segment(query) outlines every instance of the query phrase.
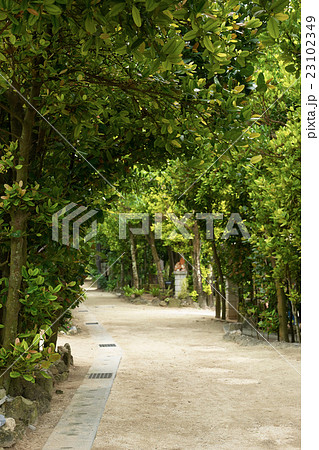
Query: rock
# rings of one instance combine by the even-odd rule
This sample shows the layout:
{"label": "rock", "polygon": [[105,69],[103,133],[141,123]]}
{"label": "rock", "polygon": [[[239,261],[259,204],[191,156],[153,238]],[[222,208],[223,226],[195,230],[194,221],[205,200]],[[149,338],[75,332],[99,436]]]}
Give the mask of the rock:
{"label": "rock", "polygon": [[68,367],[67,366],[63,360],[62,357],[61,359],[55,362],[54,365],[55,366],[59,373],[60,374],[65,372],[68,371]]}
{"label": "rock", "polygon": [[4,415],[2,414],[0,414],[0,427],[1,427],[6,424],[6,419]]}
{"label": "rock", "polygon": [[19,439],[23,436],[25,430],[25,426],[21,423],[17,424],[13,418],[9,418],[7,419],[8,423],[7,428],[4,426],[0,428],[0,447],[1,445],[0,449],[1,450],[1,448],[5,448],[12,447],[17,441]]}
{"label": "rock", "polygon": [[148,304],[148,301],[145,299],[141,297],[137,297],[134,302],[135,304],[142,305]]}
{"label": "rock", "polygon": [[78,330],[77,332],[77,327],[75,326],[71,326],[67,333],[69,335],[73,335],[77,334]]}
{"label": "rock", "polygon": [[[36,402],[20,396],[14,398],[12,402],[8,402],[6,405],[6,415],[13,418],[13,419],[22,421],[25,425],[34,424],[37,422],[38,416],[38,410]],[[8,419],[6,419],[6,426],[8,422]]]}
{"label": "rock", "polygon": [[191,297],[187,297],[187,298],[181,300],[181,306],[183,307],[187,307],[192,306],[193,303],[193,299]]}
{"label": "rock", "polygon": [[11,380],[10,384],[9,393],[14,397],[18,396],[22,396],[27,399],[37,402],[38,406],[38,410],[40,414],[50,411],[50,403],[52,398],[53,388],[53,379],[48,379],[44,378],[40,373],[37,378],[35,383],[28,382],[22,378],[16,378]]}
{"label": "rock", "polygon": [[6,390],[3,388],[1,388],[0,391],[0,401],[4,398],[6,397]]}
{"label": "rock", "polygon": [[238,330],[242,331],[243,327],[243,323],[238,322],[235,322],[231,323],[226,323],[223,327],[225,333],[234,331]]}
{"label": "rock", "polygon": [[35,431],[36,429],[37,428],[33,425],[29,424],[28,427],[31,431]]}
{"label": "rock", "polygon": [[170,298],[168,303],[169,307],[181,307],[181,299],[175,298]]}
{"label": "rock", "polygon": [[162,301],[158,298],[154,298],[153,300],[152,298],[151,304],[154,306],[159,306],[161,302]]}
{"label": "rock", "polygon": [[159,306],[166,307],[167,305],[166,301],[160,301],[159,304]]}
{"label": "rock", "polygon": [[55,379],[58,383],[63,382],[67,380],[69,376],[69,371],[65,371],[67,372],[58,373],[55,377]]}
{"label": "rock", "polygon": [[11,431],[3,429],[5,428],[3,427],[1,428],[0,429],[0,445],[4,448],[12,447],[16,442],[17,438],[15,433]]}
{"label": "rock", "polygon": [[6,422],[3,428],[4,430],[9,431],[14,431],[16,427],[16,422],[14,418],[9,418],[11,417],[7,418],[6,417]]}
{"label": "rock", "polygon": [[73,364],[73,357],[71,353],[71,349],[70,344],[66,343],[64,346],[59,346],[58,349],[58,353],[60,354],[63,361],[67,367],[68,370],[71,364],[72,366]]}

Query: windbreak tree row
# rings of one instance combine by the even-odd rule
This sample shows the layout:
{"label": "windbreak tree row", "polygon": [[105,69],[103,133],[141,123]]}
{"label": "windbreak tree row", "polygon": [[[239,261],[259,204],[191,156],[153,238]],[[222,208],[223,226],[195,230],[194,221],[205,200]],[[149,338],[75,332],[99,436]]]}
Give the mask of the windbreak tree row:
{"label": "windbreak tree row", "polygon": [[[1,349],[0,353],[1,383],[8,387],[11,375],[33,382],[37,376],[44,376],[54,357],[51,350],[55,343],[58,327],[83,298],[81,289],[88,265],[95,257],[95,241],[82,242],[79,249],[52,240],[52,216],[71,203],[105,211],[133,208],[127,199],[132,195],[138,199],[133,206],[144,212],[139,198],[145,198],[150,211],[159,212],[151,196],[167,195],[166,206],[174,213],[194,210],[209,211],[218,200],[217,189],[201,191],[213,181],[216,187],[226,180],[220,193],[223,213],[233,207],[231,186],[241,181],[251,189],[244,194],[247,209],[260,202],[258,186],[253,185],[249,167],[244,168],[242,177],[236,178],[233,173],[242,159],[247,160],[254,137],[245,131],[264,109],[264,93],[274,87],[274,100],[282,90],[278,88],[280,74],[287,73],[298,77],[298,9],[294,1],[251,1],[243,3],[233,0],[227,2],[150,0],[136,2],[52,0],[43,2],[0,0],[0,180],[1,192],[0,213]],[[290,268],[289,250],[280,258],[274,253],[290,247],[290,216],[280,230],[277,240],[271,241],[277,222],[283,220],[284,208],[263,233],[257,228],[253,238],[266,248],[256,255],[257,267],[265,257],[270,275],[278,280],[278,293],[286,291],[283,282],[289,274],[291,296],[297,299],[294,289],[298,264]],[[197,251],[211,263],[210,251],[216,255],[213,263],[221,292],[230,249],[237,252],[237,244],[224,251],[216,239],[214,251],[211,242],[201,243],[202,225],[190,222],[190,233],[197,233]],[[134,283],[138,283],[141,241],[115,241],[109,248],[115,261],[122,246],[128,246],[123,263],[131,265],[136,253]],[[165,281],[158,272],[162,252],[168,252],[164,241],[159,247],[151,234],[142,241],[149,259],[154,262],[161,287]],[[270,156],[269,162],[254,179],[268,178],[264,189],[271,191],[273,182],[282,187],[286,181]],[[269,123],[262,121],[269,139],[275,142],[276,124],[290,120],[282,110],[282,117],[271,116]],[[268,49],[279,70],[277,85],[265,77]],[[178,202],[183,190],[211,165],[217,156],[220,161]],[[187,252],[190,243],[180,239],[177,248],[170,244],[169,257],[172,265],[179,249]],[[197,290],[201,291],[200,282],[207,261],[198,259]],[[283,208],[275,194],[266,208]],[[115,264],[113,269],[125,279],[125,267]],[[39,339],[44,330],[46,341],[43,349],[39,349]],[[232,151],[225,154],[226,160],[219,157],[233,141]],[[152,185],[151,174],[161,179]],[[250,221],[259,214],[250,210]],[[150,183],[141,197],[144,182]],[[291,115],[296,111],[293,101]]]}

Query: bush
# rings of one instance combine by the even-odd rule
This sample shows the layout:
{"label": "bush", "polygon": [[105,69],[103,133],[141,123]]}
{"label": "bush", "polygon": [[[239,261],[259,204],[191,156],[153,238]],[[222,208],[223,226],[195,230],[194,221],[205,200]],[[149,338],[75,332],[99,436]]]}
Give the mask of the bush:
{"label": "bush", "polygon": [[196,302],[198,298],[198,294],[195,290],[190,293],[190,297],[192,298],[194,302]]}
{"label": "bush", "polygon": [[157,297],[159,296],[160,292],[160,288],[158,287],[154,287],[150,289],[150,292],[152,296]]}
{"label": "bush", "polygon": [[130,297],[133,295],[137,296],[141,296],[145,291],[144,289],[137,289],[128,285],[123,288],[123,289],[125,296]]}

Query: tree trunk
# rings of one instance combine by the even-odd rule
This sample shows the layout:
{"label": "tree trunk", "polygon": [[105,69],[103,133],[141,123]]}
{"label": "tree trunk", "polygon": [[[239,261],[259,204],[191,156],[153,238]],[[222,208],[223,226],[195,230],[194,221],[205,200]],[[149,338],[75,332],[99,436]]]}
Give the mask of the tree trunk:
{"label": "tree trunk", "polygon": [[167,247],[169,263],[169,276],[171,276],[174,271],[175,264],[174,259],[174,255],[172,250],[170,246],[168,247]]}
{"label": "tree trunk", "polygon": [[192,230],[194,235],[193,242],[193,281],[194,289],[198,294],[198,302],[199,306],[203,308],[207,306],[207,302],[205,293],[203,292],[202,279],[201,269],[200,265],[201,249],[201,244],[199,230],[197,220],[194,224]]}
{"label": "tree trunk", "polygon": [[154,232],[150,229],[149,235],[146,235],[147,240],[151,248],[151,250],[154,262],[156,266],[158,280],[160,289],[163,290],[165,289],[165,284],[163,274],[163,272],[161,268],[160,259],[158,255],[157,249],[156,249]]}
{"label": "tree trunk", "polygon": [[221,300],[219,292],[219,289],[218,292],[216,290],[215,295],[216,299],[215,310],[215,318],[217,318],[219,319],[221,315]]}
{"label": "tree trunk", "polygon": [[[27,246],[25,234],[27,226],[28,211],[18,210],[14,208],[10,213],[11,217],[12,233],[10,255],[10,269],[8,293],[4,310],[3,331],[3,340],[2,344],[5,349],[11,349],[11,345],[17,336],[19,311],[20,310],[19,291],[21,287],[22,275],[22,266],[26,264]],[[13,118],[19,110],[22,118],[22,108],[21,101],[16,94],[11,93],[10,96],[13,100],[11,122],[11,127],[17,130],[21,129],[21,136],[19,140],[19,150],[18,165],[23,166],[16,173],[16,182],[21,183],[24,188],[27,185],[29,164],[29,159],[32,143],[32,131],[34,123],[35,112],[31,107],[27,107],[21,127],[17,120]],[[39,95],[40,87],[39,83],[35,82],[31,90],[30,100]]]}
{"label": "tree trunk", "polygon": [[280,281],[276,279],[275,282],[277,297],[277,305],[279,320],[279,337],[280,341],[290,342],[289,341],[288,337],[287,316],[287,312],[286,297],[283,289],[281,286]]}
{"label": "tree trunk", "polygon": [[123,288],[124,286],[124,262],[122,257],[121,259],[121,264],[120,268],[121,266],[120,279],[120,287]]}
{"label": "tree trunk", "polygon": [[11,223],[12,227],[12,231],[16,236],[11,238],[10,272],[9,279],[9,284],[7,297],[4,309],[4,315],[3,322],[4,326],[3,333],[3,340],[2,344],[5,349],[9,350],[14,341],[17,336],[18,326],[18,317],[20,308],[19,295],[19,291],[21,286],[22,276],[22,267],[25,263],[24,243],[25,237],[27,214],[25,211],[18,210],[12,213],[12,219]]}
{"label": "tree trunk", "polygon": [[292,311],[292,312],[294,316],[295,320],[295,324],[294,324],[297,337],[298,337],[298,342],[301,343],[301,334],[298,319],[296,305],[292,302],[291,301]]}
{"label": "tree trunk", "polygon": [[208,295],[207,299],[207,303],[209,307],[213,307],[213,302],[214,304],[213,297],[213,293],[214,289],[213,288],[214,281],[213,268],[211,263],[209,266],[209,268],[208,283],[211,288],[211,294]]}
{"label": "tree trunk", "polygon": [[[222,300],[221,302],[222,310],[222,319],[225,320],[226,316],[226,297],[224,283],[224,278],[222,270],[221,264],[218,253],[217,252],[215,240],[213,237],[212,243],[213,257],[216,264],[218,275],[218,286],[220,283],[220,286],[219,303],[220,303],[220,296]],[[219,311],[219,316],[217,316],[217,299],[216,301],[216,317],[220,317],[220,313]]]}
{"label": "tree trunk", "polygon": [[101,245],[102,244],[98,243],[96,245],[96,257],[95,255],[96,266],[99,274],[103,273],[102,272],[101,263],[101,258],[99,253],[101,252]]}
{"label": "tree trunk", "polygon": [[[279,340],[282,341],[289,342],[288,334],[287,313],[287,303],[285,294],[283,289],[281,285],[281,279],[280,281],[277,276],[275,279],[275,283],[277,299],[277,308],[279,319]],[[271,257],[271,263],[274,270],[276,267],[276,261],[274,257]]]}
{"label": "tree trunk", "polygon": [[129,230],[130,240],[130,244],[132,263],[132,268],[133,282],[133,286],[135,289],[139,289],[139,279],[137,266],[136,247],[133,233],[130,231]]}

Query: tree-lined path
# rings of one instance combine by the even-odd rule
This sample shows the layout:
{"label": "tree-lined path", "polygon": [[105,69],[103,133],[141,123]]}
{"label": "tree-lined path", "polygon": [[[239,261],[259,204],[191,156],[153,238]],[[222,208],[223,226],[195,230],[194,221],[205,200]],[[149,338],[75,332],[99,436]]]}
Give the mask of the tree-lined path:
{"label": "tree-lined path", "polygon": [[[223,324],[212,319],[212,313],[191,308],[175,309],[130,304],[111,294],[91,289],[85,304],[78,309],[88,309],[105,328],[122,350],[122,359],[92,449],[122,449],[138,450],[161,449],[300,449],[299,434],[299,375],[267,345],[243,347],[223,340]],[[70,341],[76,364],[76,368],[69,382],[84,366],[89,367],[92,361],[92,344],[87,335],[85,313],[75,312],[75,319],[82,332],[74,336],[62,336],[61,342]],[[277,348],[287,360],[299,370],[300,353],[298,348],[284,344]],[[20,448],[40,450],[45,442],[36,433]],[[39,443],[37,447],[32,439]]]}

